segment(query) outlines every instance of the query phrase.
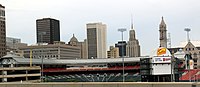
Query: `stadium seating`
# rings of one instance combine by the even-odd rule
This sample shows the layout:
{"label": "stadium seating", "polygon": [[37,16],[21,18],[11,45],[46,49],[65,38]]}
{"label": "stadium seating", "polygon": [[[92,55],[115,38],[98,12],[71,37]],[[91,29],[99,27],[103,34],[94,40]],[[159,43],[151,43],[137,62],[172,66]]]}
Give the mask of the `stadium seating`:
{"label": "stadium seating", "polygon": [[191,69],[193,70],[185,70],[181,77],[178,79],[181,81],[187,81],[192,80],[196,80],[200,79],[200,71],[196,69]]}
{"label": "stadium seating", "polygon": [[[51,81],[58,82],[73,82],[71,81],[75,82],[73,81],[78,82],[121,82],[123,78],[123,77],[122,73],[96,73],[94,74],[74,74],[64,75],[60,75],[46,76],[45,79],[46,82],[53,82]],[[140,77],[139,73],[126,73],[124,74],[125,78],[125,81],[133,82],[134,81],[140,81]]]}

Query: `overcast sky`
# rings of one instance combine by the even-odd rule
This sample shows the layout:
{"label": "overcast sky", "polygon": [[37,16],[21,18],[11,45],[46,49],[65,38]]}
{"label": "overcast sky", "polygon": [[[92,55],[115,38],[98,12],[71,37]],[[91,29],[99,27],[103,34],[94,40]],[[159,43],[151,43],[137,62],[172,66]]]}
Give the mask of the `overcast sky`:
{"label": "overcast sky", "polygon": [[119,28],[127,28],[128,31],[125,32],[124,39],[128,41],[128,35],[130,27],[131,13],[133,16],[134,28],[136,32],[136,37],[139,41],[141,47],[142,55],[149,55],[153,49],[159,47],[159,24],[163,15],[166,24],[168,33],[171,33],[171,42],[172,46],[177,46],[182,41],[186,41],[186,33],[183,29],[187,27],[191,28],[190,36],[191,40],[200,40],[200,4],[199,6],[200,0],[0,0],[0,4],[4,5],[6,8],[6,33],[8,37],[14,37],[22,39],[22,42],[30,44],[36,44],[36,19],[51,17],[60,20],[60,24],[61,38],[62,41],[68,42],[74,33],[79,41],[83,41],[86,37],[86,23],[97,22],[101,22],[107,25],[107,47],[114,45],[117,41],[121,40],[121,34],[116,30]]}

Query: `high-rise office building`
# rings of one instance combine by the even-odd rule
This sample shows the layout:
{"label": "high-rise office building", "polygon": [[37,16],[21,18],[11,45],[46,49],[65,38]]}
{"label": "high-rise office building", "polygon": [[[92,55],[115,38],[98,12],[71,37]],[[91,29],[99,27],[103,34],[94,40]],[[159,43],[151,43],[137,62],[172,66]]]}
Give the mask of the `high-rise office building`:
{"label": "high-rise office building", "polygon": [[126,53],[127,57],[139,57],[140,55],[140,47],[139,42],[136,38],[135,31],[133,27],[133,21],[131,24],[131,30],[129,32],[129,41],[127,43],[126,49]]}
{"label": "high-rise office building", "polygon": [[0,57],[4,56],[5,54],[6,56],[6,29],[5,16],[5,7],[0,4],[0,32],[1,30],[0,35]]}
{"label": "high-rise office building", "polygon": [[[118,41],[118,43],[114,44],[116,45],[114,46],[119,48],[119,56],[122,57],[127,56],[126,55],[126,48],[127,44],[126,41]],[[122,56],[122,55],[123,55],[124,56]]]}
{"label": "high-rise office building", "polygon": [[54,19],[50,18],[44,18],[42,19],[38,19],[36,20],[37,36],[37,43],[46,43],[53,44],[54,41],[60,41],[60,27],[59,20]]}
{"label": "high-rise office building", "polygon": [[160,47],[166,47],[167,49],[167,32],[166,25],[164,21],[163,16],[161,22],[159,26],[160,40]]}
{"label": "high-rise office building", "polygon": [[87,26],[87,35],[88,51],[88,58],[107,58],[106,43],[106,25],[101,23],[88,23]]}

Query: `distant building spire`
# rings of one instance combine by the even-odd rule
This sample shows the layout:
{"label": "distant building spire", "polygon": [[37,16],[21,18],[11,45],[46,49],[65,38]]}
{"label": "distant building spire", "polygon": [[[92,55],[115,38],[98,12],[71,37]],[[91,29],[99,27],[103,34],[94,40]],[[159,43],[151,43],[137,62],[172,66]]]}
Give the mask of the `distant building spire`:
{"label": "distant building spire", "polygon": [[162,15],[161,24],[160,22],[160,27],[163,27],[161,26],[166,27],[166,24],[165,24],[163,16]]}
{"label": "distant building spire", "polygon": [[131,14],[131,29],[133,29],[133,16]]}
{"label": "distant building spire", "polygon": [[131,14],[131,28],[129,32],[129,41],[132,41],[136,39],[135,36],[135,31],[133,27],[133,16]]}

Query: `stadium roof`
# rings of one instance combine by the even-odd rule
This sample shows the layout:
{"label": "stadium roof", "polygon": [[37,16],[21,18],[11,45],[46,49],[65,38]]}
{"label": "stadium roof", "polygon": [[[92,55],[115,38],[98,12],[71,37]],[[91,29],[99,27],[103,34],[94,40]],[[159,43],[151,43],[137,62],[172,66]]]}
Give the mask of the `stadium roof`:
{"label": "stadium roof", "polygon": [[[100,64],[115,63],[122,63],[122,58],[100,58],[98,59],[69,59],[71,60],[65,59],[43,59],[43,64],[59,65],[81,65],[96,64]],[[29,58],[25,58],[10,54],[9,54],[5,56],[0,59],[14,59],[16,62],[16,64],[28,64],[30,63],[30,59]],[[140,58],[145,58],[143,57],[132,57],[128,58],[124,58],[124,62],[126,63],[135,62],[139,62],[140,60]],[[42,63],[42,59],[32,59],[32,64],[40,64]]]}

